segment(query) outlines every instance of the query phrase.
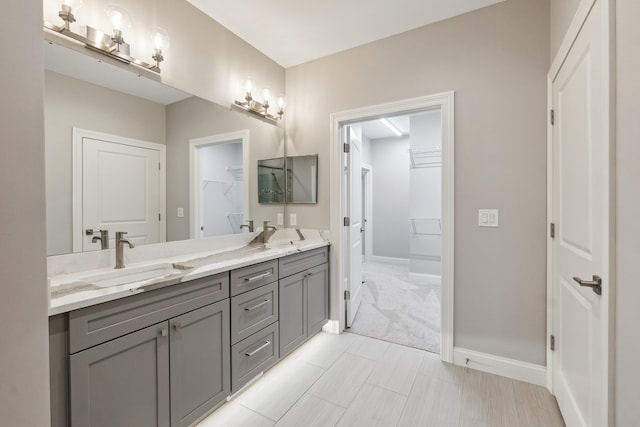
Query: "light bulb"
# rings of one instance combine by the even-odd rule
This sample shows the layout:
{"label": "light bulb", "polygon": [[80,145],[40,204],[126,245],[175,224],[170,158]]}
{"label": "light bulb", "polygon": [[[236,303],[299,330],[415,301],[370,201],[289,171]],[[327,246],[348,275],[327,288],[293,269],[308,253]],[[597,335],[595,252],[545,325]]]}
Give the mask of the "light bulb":
{"label": "light bulb", "polygon": [[245,84],[245,91],[249,93],[251,93],[253,89],[253,85],[251,80],[249,79],[248,78]]}
{"label": "light bulb", "polygon": [[76,11],[82,6],[83,2],[82,0],[62,0],[61,5],[65,6],[73,10],[74,11]]}
{"label": "light bulb", "polygon": [[105,12],[111,23],[114,30],[117,31],[122,31],[126,29],[130,28],[131,24],[129,15],[127,11],[123,8],[117,5],[111,4],[113,5],[109,5],[105,8]]}
{"label": "light bulb", "polygon": [[158,27],[154,27],[156,28],[152,28],[151,35],[150,37],[152,41],[154,49],[164,52],[168,50],[170,44],[169,41],[169,36],[167,31]]}
{"label": "light bulb", "polygon": [[264,88],[263,91],[263,98],[266,104],[267,103],[268,105],[268,101],[270,100],[270,89],[268,88]]}
{"label": "light bulb", "polygon": [[277,104],[278,102],[278,107],[281,109],[283,109],[285,105],[285,98],[282,96],[281,95],[278,99]]}

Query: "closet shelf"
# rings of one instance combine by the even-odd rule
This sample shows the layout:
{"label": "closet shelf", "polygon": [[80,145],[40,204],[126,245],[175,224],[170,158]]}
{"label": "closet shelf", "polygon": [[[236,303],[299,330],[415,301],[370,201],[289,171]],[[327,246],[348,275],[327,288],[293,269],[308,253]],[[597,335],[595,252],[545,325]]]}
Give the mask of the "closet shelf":
{"label": "closet shelf", "polygon": [[241,166],[230,166],[226,168],[227,172],[232,176],[235,181],[242,181],[243,179],[243,167]]}
{"label": "closet shelf", "polygon": [[417,148],[409,149],[411,166],[412,169],[423,168],[430,168],[437,167],[441,166],[441,151],[440,147],[424,147],[422,148]]}
{"label": "closet shelf", "polygon": [[410,233],[414,235],[420,235],[441,236],[441,220],[438,218],[430,218],[416,217],[414,218],[410,218],[408,219],[410,227]]}
{"label": "closet shelf", "polygon": [[227,187],[224,190],[224,195],[226,195],[233,186],[234,182],[230,181],[218,180],[208,180],[204,179],[202,180],[203,184],[202,190],[204,191],[209,184],[223,185]]}

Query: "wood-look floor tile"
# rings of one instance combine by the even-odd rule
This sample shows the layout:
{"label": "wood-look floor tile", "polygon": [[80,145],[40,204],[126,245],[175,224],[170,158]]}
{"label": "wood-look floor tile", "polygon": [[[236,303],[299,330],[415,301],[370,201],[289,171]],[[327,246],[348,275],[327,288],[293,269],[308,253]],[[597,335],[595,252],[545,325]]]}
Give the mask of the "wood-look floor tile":
{"label": "wood-look floor tile", "polygon": [[356,339],[353,334],[343,333],[339,335],[331,334],[324,332],[320,332],[306,343],[287,357],[290,358],[304,361],[311,364],[327,369],[336,361],[341,354],[345,352]]}
{"label": "wood-look floor tile", "polygon": [[244,427],[248,426],[257,427],[273,427],[274,421],[255,412],[235,402],[229,402],[218,409],[212,414],[197,424],[197,427]]}
{"label": "wood-look floor tile", "polygon": [[309,390],[310,394],[346,408],[352,401],[373,370],[376,362],[365,358],[347,353],[343,353],[335,363]]}
{"label": "wood-look floor tile", "polygon": [[376,361],[380,360],[383,356],[385,352],[391,345],[390,343],[384,341],[363,336],[356,336],[356,339],[346,352]]}
{"label": "wood-look floor tile", "polygon": [[285,364],[278,364],[236,398],[238,403],[275,421],[279,420],[325,371],[321,368],[298,360],[287,360]]}
{"label": "wood-look floor tile", "polygon": [[413,349],[397,345],[390,345],[376,365],[375,369],[367,381],[368,383],[379,386],[398,393],[408,396],[419,369],[424,353],[423,351]]}
{"label": "wood-look floor tile", "polygon": [[336,426],[343,427],[387,427],[396,425],[400,417],[407,398],[400,394],[369,384],[364,384],[354,400]]}
{"label": "wood-look floor tile", "polygon": [[514,392],[513,380],[495,375],[475,370],[469,369],[465,376],[462,398],[462,417],[499,427],[510,427],[517,426],[519,422]]}
{"label": "wood-look floor tile", "polygon": [[423,374],[428,375],[441,380],[458,384],[463,384],[466,371],[466,368],[452,364],[444,362],[440,359],[440,355],[426,352],[420,368],[419,372]]}
{"label": "wood-look floor tile", "polygon": [[514,386],[516,403],[520,426],[525,427],[535,427],[539,426],[552,427],[564,427],[565,425],[561,414],[554,396],[550,394],[548,390],[543,387],[519,381],[514,381]]}
{"label": "wood-look floor tile", "polygon": [[462,392],[462,385],[446,382],[426,375],[418,374],[406,403],[402,416],[398,425],[405,427],[412,427],[416,426],[427,427],[457,427],[460,419]]}
{"label": "wood-look floor tile", "polygon": [[275,427],[334,427],[344,412],[344,408],[309,394],[305,394],[280,420]]}

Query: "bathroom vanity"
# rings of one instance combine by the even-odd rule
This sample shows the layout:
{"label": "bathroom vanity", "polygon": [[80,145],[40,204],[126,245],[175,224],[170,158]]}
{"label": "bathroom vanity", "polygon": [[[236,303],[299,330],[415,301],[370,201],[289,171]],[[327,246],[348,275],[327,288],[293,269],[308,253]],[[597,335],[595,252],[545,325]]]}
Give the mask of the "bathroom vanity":
{"label": "bathroom vanity", "polygon": [[[205,251],[129,264],[120,275],[104,278],[104,274],[114,274],[103,269],[56,274],[51,277],[50,348],[52,408],[52,426],[188,426],[206,414],[321,329],[328,319],[328,241],[321,238],[296,241],[285,239],[260,247],[243,246],[228,250]],[[107,284],[97,290],[92,282]],[[202,245],[202,242],[192,241],[191,245]],[[152,277],[154,269],[159,276]]]}

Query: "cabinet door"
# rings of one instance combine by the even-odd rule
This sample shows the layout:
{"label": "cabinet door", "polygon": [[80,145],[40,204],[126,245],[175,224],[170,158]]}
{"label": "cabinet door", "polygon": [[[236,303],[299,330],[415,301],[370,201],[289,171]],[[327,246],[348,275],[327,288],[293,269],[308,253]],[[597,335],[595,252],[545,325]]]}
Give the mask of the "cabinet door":
{"label": "cabinet door", "polygon": [[307,333],[306,299],[305,278],[305,273],[300,273],[280,280],[279,285],[279,305],[280,357],[283,357],[306,339]]}
{"label": "cabinet door", "polygon": [[170,414],[169,397],[169,355],[168,322],[163,322],[74,354],[70,356],[70,376],[71,422],[72,427],[105,427],[156,426],[168,427]]}
{"label": "cabinet door", "polygon": [[308,270],[306,279],[307,295],[307,336],[311,336],[322,329],[328,318],[328,264],[324,264]]}
{"label": "cabinet door", "polygon": [[230,394],[230,342],[229,299],[201,308],[170,320],[170,356],[171,388],[171,426],[188,426],[224,399]]}

